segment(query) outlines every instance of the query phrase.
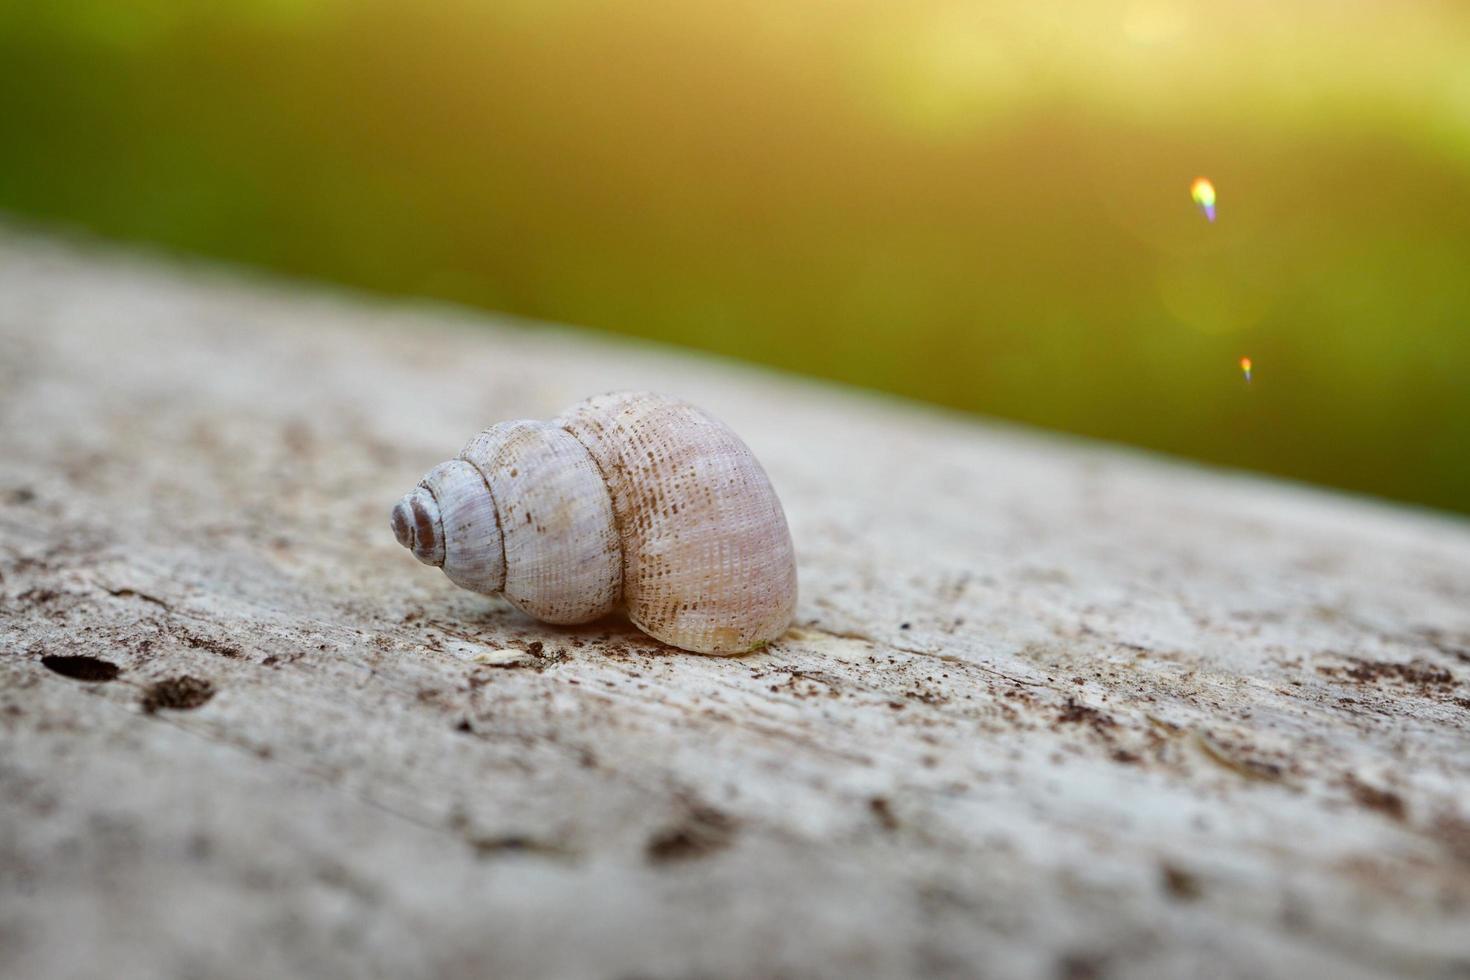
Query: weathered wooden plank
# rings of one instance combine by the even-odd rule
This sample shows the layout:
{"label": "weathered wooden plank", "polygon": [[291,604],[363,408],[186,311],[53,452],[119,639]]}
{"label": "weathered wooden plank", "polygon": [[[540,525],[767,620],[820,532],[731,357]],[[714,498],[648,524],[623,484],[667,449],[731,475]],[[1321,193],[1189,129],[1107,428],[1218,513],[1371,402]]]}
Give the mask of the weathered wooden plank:
{"label": "weathered wooden plank", "polygon": [[[171,265],[9,232],[0,238],[0,967],[4,976],[733,976],[1460,975],[1470,967],[1470,533],[1461,521],[965,419],[686,355],[458,311],[258,282],[205,266]],[[510,416],[545,417],[591,391],[640,386],[688,396],[731,422],[766,464],[789,512],[803,575],[798,627],[765,653],[730,660],[676,653],[615,620],[573,630],[538,626],[505,605],[460,591],[395,545],[385,517],[396,496],[479,426]],[[98,666],[71,656],[116,664],[115,680],[77,680]]]}

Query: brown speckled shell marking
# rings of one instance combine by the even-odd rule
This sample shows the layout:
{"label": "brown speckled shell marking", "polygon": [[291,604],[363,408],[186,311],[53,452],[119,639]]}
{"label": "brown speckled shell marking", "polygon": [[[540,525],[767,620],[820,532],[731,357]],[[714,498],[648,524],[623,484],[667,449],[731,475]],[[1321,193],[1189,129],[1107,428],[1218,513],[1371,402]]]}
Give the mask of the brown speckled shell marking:
{"label": "brown speckled shell marking", "polygon": [[682,400],[638,391],[596,396],[571,408],[553,422],[503,422],[473,437],[458,458],[434,468],[393,510],[395,536],[424,563],[441,566],[457,585],[488,594],[502,594],[520,609],[548,623],[574,623],[592,620],[623,604],[637,627],[670,645],[701,653],[727,654],[750,651],[783,634],[794,614],[797,587],[794,553],[784,514],[767,476],[743,442],[724,424]]}

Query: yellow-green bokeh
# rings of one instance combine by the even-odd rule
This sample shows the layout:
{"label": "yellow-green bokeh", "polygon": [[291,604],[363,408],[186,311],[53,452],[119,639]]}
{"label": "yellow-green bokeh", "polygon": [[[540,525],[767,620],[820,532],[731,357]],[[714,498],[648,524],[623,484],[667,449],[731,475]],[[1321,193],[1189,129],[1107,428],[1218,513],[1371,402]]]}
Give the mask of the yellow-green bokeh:
{"label": "yellow-green bokeh", "polygon": [[[564,0],[148,0],[0,0],[0,208],[119,236],[389,291],[416,293],[666,340],[981,412],[1470,512],[1470,10],[1462,3],[1142,0],[1065,4],[920,0],[749,0],[731,3]],[[1218,219],[1210,224],[1190,200],[1190,181],[1204,174],[1218,189]],[[1252,357],[1255,381],[1244,384],[1240,357]]]}

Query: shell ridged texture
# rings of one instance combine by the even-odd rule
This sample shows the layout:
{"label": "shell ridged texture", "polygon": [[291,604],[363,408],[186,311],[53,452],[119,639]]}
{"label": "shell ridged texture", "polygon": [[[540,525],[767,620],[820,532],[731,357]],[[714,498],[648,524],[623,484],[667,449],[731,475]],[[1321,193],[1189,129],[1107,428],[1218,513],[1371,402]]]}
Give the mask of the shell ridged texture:
{"label": "shell ridged texture", "polygon": [[461,587],[492,595],[502,590],[506,578],[502,544],[494,502],[486,480],[471,463],[457,459],[439,464],[427,474],[420,485],[431,493],[441,520],[442,540],[439,557],[442,569],[451,580]]}
{"label": "shell ridged texture", "polygon": [[590,398],[555,420],[591,452],[608,486],[623,550],[623,597],[632,621],[650,635],[678,647],[703,653],[733,653],[747,651],[784,633],[793,616],[796,598],[796,563],[784,514],[767,476],[745,444],[724,424],[683,401],[646,393],[621,393]]}
{"label": "shell ridged texture", "polygon": [[565,624],[585,622],[610,612],[620,599],[623,562],[608,494],[596,465],[584,447],[568,433],[546,422],[514,421],[493,426],[472,439],[460,456],[482,473],[493,497],[503,544],[504,596],[525,612],[545,622]]}

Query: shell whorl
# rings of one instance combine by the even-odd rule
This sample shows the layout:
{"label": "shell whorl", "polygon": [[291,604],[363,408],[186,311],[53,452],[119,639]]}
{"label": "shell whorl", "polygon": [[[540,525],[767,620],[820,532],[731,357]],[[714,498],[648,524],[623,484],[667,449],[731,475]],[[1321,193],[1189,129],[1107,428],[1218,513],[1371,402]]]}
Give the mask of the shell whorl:
{"label": "shell whorl", "polygon": [[640,629],[671,645],[701,653],[742,653],[756,648],[784,633],[794,616],[797,588],[794,551],[784,512],[764,470],[741,439],[723,423],[684,401],[654,394],[633,392],[595,396],[575,406],[555,420],[589,450],[607,482],[624,552],[623,591],[630,618]]}
{"label": "shell whorl", "polygon": [[569,433],[546,422],[514,421],[495,425],[471,439],[460,455],[481,473],[492,494],[505,556],[501,591],[517,607],[542,621],[564,624],[586,622],[613,611],[621,596],[623,558],[607,489],[590,455]]}
{"label": "shell whorl", "polygon": [[463,588],[492,594],[501,590],[507,580],[503,543],[495,501],[489,482],[473,463],[462,458],[441,463],[427,473],[419,487],[431,494],[440,517],[439,532],[442,538],[440,566],[451,580]]}
{"label": "shell whorl", "polygon": [[441,516],[435,498],[426,488],[421,485],[401,499],[392,511],[391,522],[397,541],[412,552],[419,561],[434,566],[442,566],[444,559],[444,540]]}
{"label": "shell whorl", "polygon": [[768,478],[745,444],[724,424],[684,401],[647,393],[621,393],[588,398],[552,422],[516,421],[495,425],[472,438],[458,458],[435,467],[392,511],[396,539],[425,563],[441,566],[455,583],[478,592],[499,593],[528,614],[551,623],[576,623],[595,619],[623,603],[638,628],[671,645],[699,653],[727,654],[751,651],[785,632],[794,614],[797,586],[794,553],[783,511]]}

